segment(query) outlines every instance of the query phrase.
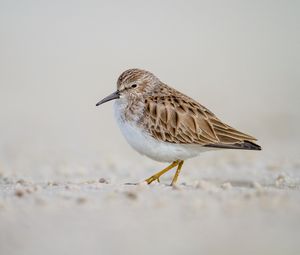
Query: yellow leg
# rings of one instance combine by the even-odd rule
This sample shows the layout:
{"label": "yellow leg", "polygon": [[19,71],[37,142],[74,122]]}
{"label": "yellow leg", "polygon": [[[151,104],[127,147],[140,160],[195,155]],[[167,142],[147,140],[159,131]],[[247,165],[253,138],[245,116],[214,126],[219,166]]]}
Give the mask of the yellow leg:
{"label": "yellow leg", "polygon": [[160,176],[167,172],[168,171],[175,167],[179,164],[181,163],[177,160],[178,161],[175,161],[170,165],[161,171],[157,173],[145,180],[145,183],[146,181],[148,185],[149,184],[156,180],[159,182],[159,180]]}
{"label": "yellow leg", "polygon": [[177,168],[176,172],[171,183],[171,186],[175,184],[176,183],[181,170],[182,166],[184,162],[185,161],[180,161]]}

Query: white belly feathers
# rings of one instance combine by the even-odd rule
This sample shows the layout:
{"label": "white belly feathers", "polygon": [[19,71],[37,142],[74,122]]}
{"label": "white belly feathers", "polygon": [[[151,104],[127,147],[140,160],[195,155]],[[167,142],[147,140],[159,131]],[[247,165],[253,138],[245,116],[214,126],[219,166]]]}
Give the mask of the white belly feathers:
{"label": "white belly feathers", "polygon": [[197,145],[176,144],[165,142],[159,141],[150,136],[146,131],[137,126],[135,121],[126,121],[123,113],[126,106],[126,102],[121,99],[115,101],[115,116],[122,133],[125,137],[127,141],[134,149],[140,153],[149,157],[154,160],[162,162],[171,162],[177,160],[183,160],[197,156],[201,152],[209,150]]}

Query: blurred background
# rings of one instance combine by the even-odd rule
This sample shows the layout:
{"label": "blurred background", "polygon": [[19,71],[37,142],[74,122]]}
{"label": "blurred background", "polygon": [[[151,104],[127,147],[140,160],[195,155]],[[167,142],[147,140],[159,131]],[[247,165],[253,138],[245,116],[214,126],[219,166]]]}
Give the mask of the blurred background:
{"label": "blurred background", "polygon": [[280,147],[280,152],[299,143],[298,131],[300,127],[299,87],[300,83],[299,62],[299,1],[112,1],[10,1],[0,0],[0,124],[1,128],[0,145],[2,161],[31,153],[32,158],[47,154],[63,156],[94,157],[118,153],[128,154],[138,159],[138,154],[132,153],[115,124],[111,102],[97,109],[94,103],[115,90],[117,79],[121,72],[129,68],[136,67],[150,70],[163,81],[197,100],[206,106],[224,121],[241,130],[257,137],[265,150]]}

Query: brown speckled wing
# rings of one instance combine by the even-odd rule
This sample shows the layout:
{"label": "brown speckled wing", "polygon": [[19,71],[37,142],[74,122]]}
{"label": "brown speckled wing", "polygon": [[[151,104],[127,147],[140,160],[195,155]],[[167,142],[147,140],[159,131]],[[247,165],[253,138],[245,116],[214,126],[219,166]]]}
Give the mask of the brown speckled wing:
{"label": "brown speckled wing", "polygon": [[162,141],[179,144],[197,144],[205,146],[210,145],[213,147],[229,148],[231,145],[242,144],[246,141],[252,142],[256,140],[255,138],[246,134],[242,133],[223,123],[210,111],[192,99],[177,91],[169,87],[161,86],[160,90],[145,99],[145,116],[142,122],[144,126],[148,131],[152,137]]}

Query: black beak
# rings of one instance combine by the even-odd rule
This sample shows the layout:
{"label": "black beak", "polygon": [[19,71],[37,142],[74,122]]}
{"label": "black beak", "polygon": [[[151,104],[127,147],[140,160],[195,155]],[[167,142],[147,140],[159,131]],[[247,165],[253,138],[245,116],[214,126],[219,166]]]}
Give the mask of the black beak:
{"label": "black beak", "polygon": [[119,91],[117,91],[104,98],[95,105],[98,106],[106,102],[116,99],[120,98],[120,96]]}

